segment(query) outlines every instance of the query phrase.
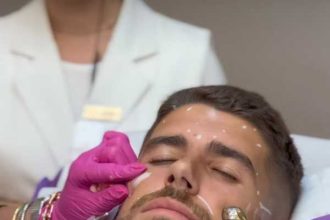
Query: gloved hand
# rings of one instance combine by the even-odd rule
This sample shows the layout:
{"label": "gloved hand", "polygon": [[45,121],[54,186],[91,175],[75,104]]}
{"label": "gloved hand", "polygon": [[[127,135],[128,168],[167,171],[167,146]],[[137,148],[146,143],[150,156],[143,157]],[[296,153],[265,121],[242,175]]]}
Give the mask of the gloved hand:
{"label": "gloved hand", "polygon": [[[138,163],[135,155],[129,143],[127,136],[118,132],[106,132],[100,145],[84,153],[77,159],[71,165],[68,178],[66,182],[60,198],[55,204],[52,219],[57,220],[85,220],[93,216],[101,216],[123,202],[128,197],[128,190],[125,184],[145,171],[146,167],[142,164]],[[99,184],[108,186],[97,192],[90,189]]]}

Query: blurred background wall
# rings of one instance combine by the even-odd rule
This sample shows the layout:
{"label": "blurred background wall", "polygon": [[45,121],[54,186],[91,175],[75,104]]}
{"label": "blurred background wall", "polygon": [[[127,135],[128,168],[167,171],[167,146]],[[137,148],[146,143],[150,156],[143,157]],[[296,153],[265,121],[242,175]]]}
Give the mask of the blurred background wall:
{"label": "blurred background wall", "polygon": [[[264,95],[283,115],[293,133],[297,133],[321,137],[330,138],[330,0],[313,1],[309,0],[181,0],[146,0],[151,7],[169,16],[197,25],[209,28],[213,31],[214,43],[229,80],[230,84],[256,91]],[[29,0],[0,0],[0,15],[3,15],[21,6]]]}

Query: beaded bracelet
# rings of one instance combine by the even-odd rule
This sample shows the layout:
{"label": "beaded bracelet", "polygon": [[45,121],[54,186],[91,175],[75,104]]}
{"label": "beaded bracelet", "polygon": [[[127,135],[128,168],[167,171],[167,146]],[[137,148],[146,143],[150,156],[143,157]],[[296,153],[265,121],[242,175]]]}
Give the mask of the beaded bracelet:
{"label": "beaded bracelet", "polygon": [[60,197],[60,192],[59,192],[52,194],[48,200],[40,207],[43,207],[39,210],[41,210],[40,216],[42,220],[51,220],[52,213],[53,211],[54,205],[56,202]]}

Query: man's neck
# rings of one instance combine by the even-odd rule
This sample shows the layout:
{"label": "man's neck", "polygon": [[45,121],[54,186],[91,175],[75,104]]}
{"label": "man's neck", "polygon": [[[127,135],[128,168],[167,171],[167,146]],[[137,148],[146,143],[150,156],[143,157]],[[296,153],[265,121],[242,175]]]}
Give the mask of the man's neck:
{"label": "man's neck", "polygon": [[114,25],[119,15],[120,9],[122,4],[122,0],[46,0],[46,4],[51,25],[53,32],[63,33],[64,34],[79,35],[94,34],[98,32],[105,30],[111,29]]}

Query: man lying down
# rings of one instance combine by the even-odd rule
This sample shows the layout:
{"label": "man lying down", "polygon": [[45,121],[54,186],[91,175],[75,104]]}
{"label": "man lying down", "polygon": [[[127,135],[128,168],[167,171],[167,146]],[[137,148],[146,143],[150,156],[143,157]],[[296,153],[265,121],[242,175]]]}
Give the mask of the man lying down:
{"label": "man lying down", "polygon": [[271,219],[282,220],[289,219],[300,193],[300,183],[303,173],[300,157],[285,125],[280,115],[259,95],[229,86],[208,86],[182,90],[169,97],[161,106],[156,120],[146,136],[139,157],[140,162],[147,164],[148,169],[141,181],[130,185],[131,194],[123,204],[117,218],[121,220],[130,219],[204,219]]}
{"label": "man lying down", "polygon": [[[230,86],[204,86],[179,91],[170,96],[160,107],[156,120],[146,135],[138,160],[147,167],[143,174],[128,183],[128,196],[113,219],[120,220],[185,220],[217,220],[221,219],[254,220],[289,220],[300,193],[300,184],[303,174],[303,169],[297,150],[281,117],[260,95]],[[96,204],[101,202],[101,198],[93,201],[91,195],[84,193],[70,195],[70,178],[75,175],[69,175],[69,180],[58,203],[54,203],[55,216],[80,216]],[[105,190],[104,185],[97,185],[92,191],[99,193]],[[55,217],[51,219],[79,219],[79,217]],[[111,183],[105,187],[113,190],[118,185]],[[73,205],[75,199],[81,199],[79,203]],[[87,163],[78,160],[77,164],[82,165]],[[115,198],[115,193],[109,193]]]}

